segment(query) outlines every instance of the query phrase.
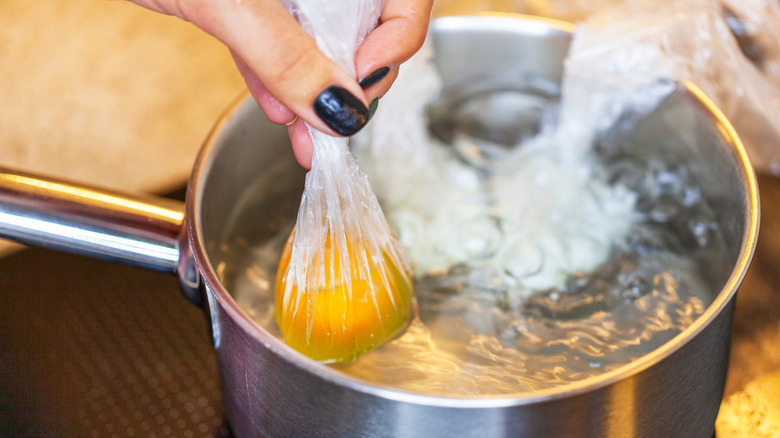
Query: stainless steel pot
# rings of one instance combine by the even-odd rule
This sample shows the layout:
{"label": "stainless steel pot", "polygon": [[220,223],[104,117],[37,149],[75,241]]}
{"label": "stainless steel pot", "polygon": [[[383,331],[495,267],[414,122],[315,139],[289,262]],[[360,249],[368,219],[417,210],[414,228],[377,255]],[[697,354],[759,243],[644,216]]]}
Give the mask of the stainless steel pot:
{"label": "stainless steel pot", "polygon": [[[759,207],[755,177],[736,135],[717,108],[691,84],[685,85],[632,132],[642,157],[686,162],[703,189],[703,196],[717,209],[725,237],[730,271],[711,270],[714,301],[696,323],[660,348],[617,370],[574,384],[536,392],[473,398],[451,398],[416,394],[368,384],[301,356],[264,330],[239,309],[217,274],[226,257],[219,247],[237,205],[245,201],[245,190],[263,179],[269,190],[259,194],[271,208],[282,201],[295,206],[302,188],[302,172],[294,162],[284,128],[268,123],[252,99],[241,99],[220,120],[203,147],[193,171],[185,205],[167,201],[122,195],[45,179],[6,170],[0,173],[0,234],[27,244],[43,245],[178,274],[185,295],[206,311],[220,368],[225,407],[231,427],[238,436],[502,437],[506,436],[545,437],[711,436],[720,403],[726,372],[735,294],[752,256],[758,232]],[[559,81],[570,38],[569,25],[514,16],[440,18],[431,25],[438,65],[449,89],[489,77],[492,83],[522,88],[541,78]],[[244,230],[247,234],[262,233],[262,220],[268,211],[259,209],[257,225]]]}

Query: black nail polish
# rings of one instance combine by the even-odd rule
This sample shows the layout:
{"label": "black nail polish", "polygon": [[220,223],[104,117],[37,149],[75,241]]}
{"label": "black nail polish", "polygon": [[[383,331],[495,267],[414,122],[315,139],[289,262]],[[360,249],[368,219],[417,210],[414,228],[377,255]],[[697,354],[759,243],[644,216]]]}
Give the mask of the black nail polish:
{"label": "black nail polish", "polygon": [[368,108],[369,112],[369,119],[370,121],[373,117],[378,107],[378,104],[379,98],[375,98],[370,104]]}
{"label": "black nail polish", "polygon": [[315,99],[313,107],[316,113],[329,127],[342,136],[348,136],[352,135],[358,131],[367,123],[369,116],[368,110],[362,102],[344,88],[336,85],[332,85],[325,90]]}
{"label": "black nail polish", "polygon": [[378,69],[364,78],[359,82],[360,85],[364,90],[369,88],[379,82],[389,73],[390,69],[389,67],[383,67]]}

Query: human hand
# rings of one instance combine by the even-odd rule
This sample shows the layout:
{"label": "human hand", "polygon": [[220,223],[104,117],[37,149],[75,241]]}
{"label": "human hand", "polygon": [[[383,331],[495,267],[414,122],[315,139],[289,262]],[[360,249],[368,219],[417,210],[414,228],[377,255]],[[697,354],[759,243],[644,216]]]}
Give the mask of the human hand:
{"label": "human hand", "polygon": [[359,82],[323,54],[312,37],[306,33],[278,0],[129,0],[139,5],[164,14],[173,15],[190,22],[220,40],[229,48],[250,92],[271,122],[287,125],[296,160],[304,167],[310,168],[313,145],[303,121],[317,129],[332,135],[352,135],[368,122],[368,104],[386,93],[397,76],[399,65],[410,57],[421,47],[426,35],[433,0],[387,0],[380,17],[378,26],[367,36],[356,52],[355,65]]}

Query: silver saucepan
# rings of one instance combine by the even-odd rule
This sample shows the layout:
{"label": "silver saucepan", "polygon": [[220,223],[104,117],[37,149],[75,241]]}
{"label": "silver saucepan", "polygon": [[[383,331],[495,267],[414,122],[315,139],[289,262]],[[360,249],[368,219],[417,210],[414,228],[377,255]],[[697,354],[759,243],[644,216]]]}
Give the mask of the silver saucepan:
{"label": "silver saucepan", "polygon": [[[535,392],[472,398],[429,396],[369,384],[301,356],[250,319],[239,307],[220,279],[218,268],[227,258],[219,246],[237,205],[246,201],[245,191],[262,180],[267,188],[254,193],[266,206],[297,206],[302,189],[303,172],[293,160],[285,128],[269,123],[251,98],[242,98],[220,119],[198,156],[189,184],[186,203],[117,194],[4,170],[0,174],[0,234],[23,243],[52,247],[178,274],[184,294],[206,312],[218,359],[224,402],[230,425],[237,436],[416,437],[548,437],[711,436],[724,387],[736,290],[748,267],[757,238],[759,210],[756,181],[745,152],[731,127],[714,105],[692,85],[684,85],[632,131],[642,157],[685,162],[698,181],[705,199],[716,208],[726,241],[728,270],[712,273],[714,301],[694,324],[658,349],[616,370],[573,384]],[[490,77],[520,88],[537,79],[559,81],[571,34],[569,26],[517,16],[446,17],[432,22],[432,37],[445,88]],[[246,234],[263,233],[264,210],[257,211],[257,223],[247,225]]]}

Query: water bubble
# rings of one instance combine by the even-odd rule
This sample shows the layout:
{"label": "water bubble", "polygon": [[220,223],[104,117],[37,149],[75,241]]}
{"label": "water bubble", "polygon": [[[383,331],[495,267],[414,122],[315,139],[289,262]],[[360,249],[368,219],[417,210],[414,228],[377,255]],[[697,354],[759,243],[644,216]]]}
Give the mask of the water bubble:
{"label": "water bubble", "polygon": [[656,198],[648,215],[651,220],[658,223],[664,223],[669,222],[677,216],[680,210],[676,198],[671,194],[662,194],[657,198]]}
{"label": "water bubble", "polygon": [[481,215],[472,218],[462,223],[458,229],[458,243],[461,250],[465,253],[468,258],[475,259],[480,259],[489,257],[494,254],[503,238],[498,219],[494,217],[486,215]]}
{"label": "water bubble", "polygon": [[506,343],[510,343],[514,341],[518,338],[519,333],[517,329],[516,329],[514,325],[511,325],[501,332],[500,337],[501,340]]}
{"label": "water bubble", "polygon": [[543,269],[544,265],[545,256],[539,244],[528,239],[517,237],[505,245],[502,249],[497,259],[497,264],[510,282],[516,282],[539,273]]}
{"label": "water bubble", "polygon": [[655,206],[655,199],[647,196],[640,196],[637,201],[635,206],[638,213],[650,220],[650,214]]}
{"label": "water bubble", "polygon": [[701,192],[699,188],[694,186],[690,186],[685,188],[682,198],[682,204],[687,207],[693,206],[701,202]]}
{"label": "water bubble", "polygon": [[646,172],[641,166],[641,162],[636,162],[629,160],[622,160],[611,165],[608,171],[608,183],[615,185],[621,185],[632,191],[638,192],[642,190],[646,183]]}
{"label": "water bubble", "polygon": [[683,193],[683,192],[687,178],[687,172],[682,168],[676,171],[672,171],[664,169],[659,171],[656,175],[656,183],[660,194],[669,194],[674,196],[678,196]]}
{"label": "water bubble", "polygon": [[700,211],[688,220],[688,228],[699,246],[703,248],[709,245],[711,239],[710,235],[717,231],[718,225],[716,221],[711,216]]}
{"label": "water bubble", "polygon": [[622,286],[620,296],[627,302],[631,302],[640,297],[646,294],[651,290],[651,286],[649,280],[638,274],[630,277]]}
{"label": "water bubble", "polygon": [[577,293],[582,290],[587,286],[590,281],[590,277],[584,273],[580,272],[576,272],[567,277],[565,287],[566,293],[573,294]]}

